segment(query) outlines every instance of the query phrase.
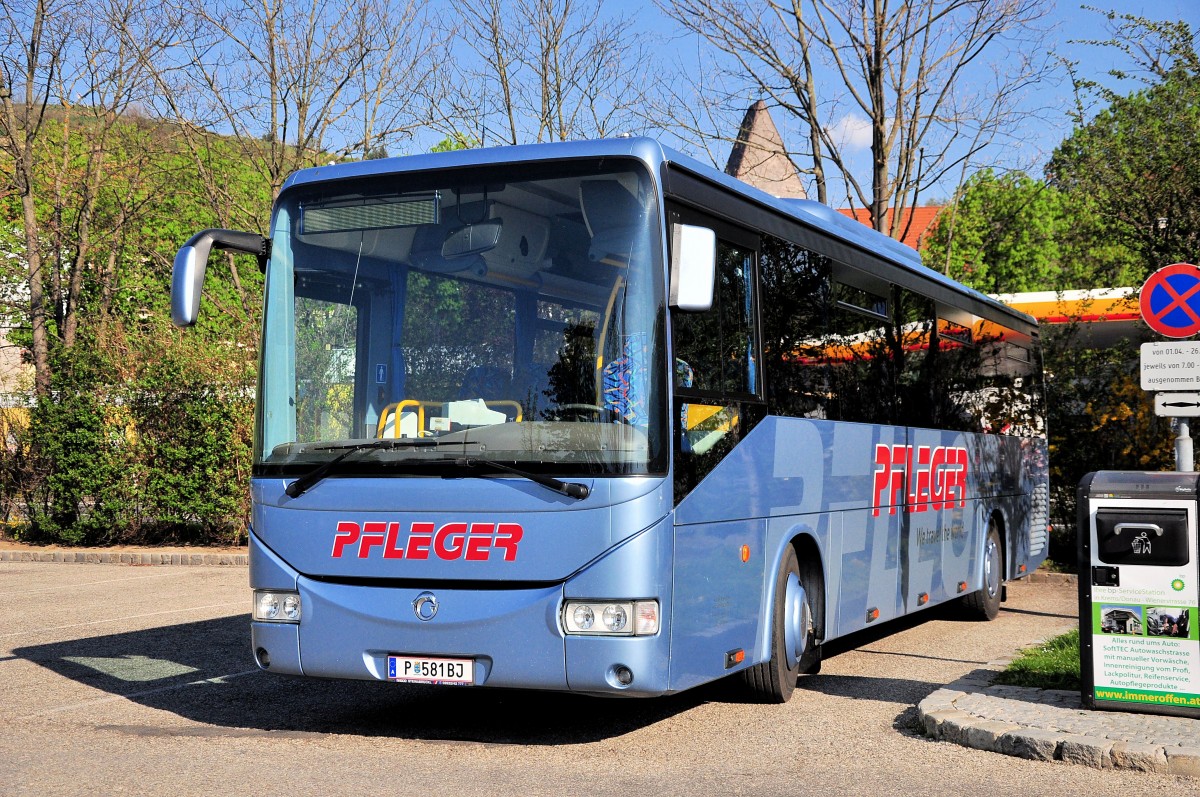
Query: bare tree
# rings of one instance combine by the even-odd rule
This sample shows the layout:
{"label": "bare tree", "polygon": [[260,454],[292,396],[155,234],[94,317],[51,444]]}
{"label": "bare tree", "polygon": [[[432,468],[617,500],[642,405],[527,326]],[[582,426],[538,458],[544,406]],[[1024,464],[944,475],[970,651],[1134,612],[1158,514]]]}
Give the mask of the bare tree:
{"label": "bare tree", "polygon": [[4,28],[0,35],[4,47],[0,51],[0,102],[4,111],[0,123],[0,145],[12,164],[12,184],[10,190],[20,196],[29,308],[28,313],[32,336],[31,351],[35,369],[35,389],[38,395],[48,395],[50,387],[49,329],[44,267],[37,210],[38,185],[37,180],[41,154],[39,136],[45,125],[55,84],[65,67],[70,39],[69,19],[77,14],[76,3],[37,0],[32,8],[5,4],[3,14]]}
{"label": "bare tree", "polygon": [[[791,116],[802,130],[806,148],[789,155],[809,162],[818,200],[828,203],[833,177],[840,178],[848,204],[867,208],[874,228],[900,237],[906,209],[925,191],[999,140],[1016,140],[1022,128],[1017,103],[1023,89],[1043,77],[1051,66],[1038,25],[1048,12],[1047,0],[929,0],[920,3],[874,0],[659,0],[664,11],[720,54],[724,78],[742,82],[745,100],[761,96]],[[861,147],[846,131],[856,126],[869,139],[870,165],[861,176],[854,154]]]}
{"label": "bare tree", "polygon": [[[229,134],[240,144],[244,158],[256,167],[276,194],[288,174],[299,168],[350,156],[367,157],[424,125],[433,114],[430,84],[435,74],[433,54],[439,45],[429,13],[419,0],[312,0],[298,5],[280,0],[227,0],[215,3],[176,2],[172,13],[183,33],[172,57],[153,64],[161,95],[156,109],[180,126],[181,135],[195,154],[204,152],[208,134]],[[197,157],[197,167],[206,172],[202,157]]]}
{"label": "bare tree", "polygon": [[649,58],[633,18],[606,12],[602,0],[466,0],[460,4],[461,24],[458,33],[460,85],[469,89],[452,104],[446,122],[451,128],[478,131],[481,142],[492,136],[508,144],[604,137],[642,125],[638,112],[646,99],[646,63]]}
{"label": "bare tree", "polygon": [[[95,284],[102,293],[112,289],[104,284],[110,270],[95,264],[92,258],[103,253],[122,233],[124,215],[100,214],[100,203],[113,167],[112,151],[118,147],[129,161],[120,165],[125,171],[147,152],[132,154],[122,144],[127,140],[134,121],[129,117],[151,93],[153,85],[142,65],[143,54],[160,52],[168,43],[172,32],[153,4],[140,0],[107,0],[74,28],[74,70],[62,73],[55,89],[63,116],[61,164],[55,173],[53,243],[52,251],[58,268],[53,270],[53,300],[60,340],[67,348],[76,344],[80,311],[86,280]],[[137,32],[137,48],[125,33],[131,31]],[[121,203],[124,198],[109,196],[110,200]]]}
{"label": "bare tree", "polygon": [[[89,276],[102,279],[105,271],[93,267],[98,201],[110,169],[108,154],[126,111],[144,97],[147,84],[138,57],[115,32],[138,29],[145,50],[150,50],[157,20],[145,3],[134,0],[109,0],[87,7],[77,2],[41,0],[28,7],[5,6],[0,35],[4,42],[3,83],[0,87],[0,151],[12,160],[12,190],[21,198],[23,239],[20,255],[27,268],[27,307],[23,309],[31,328],[36,393],[45,396],[51,383],[51,345],[56,342],[69,349],[77,341],[81,303]],[[102,236],[116,233],[111,227]]]}

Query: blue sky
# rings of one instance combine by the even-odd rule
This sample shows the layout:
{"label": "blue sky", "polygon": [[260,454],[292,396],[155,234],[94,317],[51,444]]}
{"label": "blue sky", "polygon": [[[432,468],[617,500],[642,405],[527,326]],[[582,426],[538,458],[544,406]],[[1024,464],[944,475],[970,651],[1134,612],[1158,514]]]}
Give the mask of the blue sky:
{"label": "blue sky", "polygon": [[[1022,103],[1029,108],[1030,122],[1020,141],[1006,143],[1004,149],[993,160],[1002,167],[1023,169],[1040,178],[1042,168],[1054,148],[1070,133],[1072,125],[1067,112],[1075,106],[1070,82],[1063,74],[1059,80],[1045,83],[1024,95]],[[1050,45],[1056,54],[1078,63],[1078,71],[1081,77],[1112,83],[1106,72],[1115,65],[1111,48],[1081,44],[1083,40],[1108,38],[1107,21],[1102,13],[1084,8],[1078,0],[1071,2],[1056,2],[1046,25],[1051,26]],[[1200,31],[1200,0],[1161,0],[1157,3],[1134,0],[1096,0],[1090,5],[1101,10],[1162,20],[1185,20]],[[678,27],[655,6],[640,0],[617,0],[607,7],[633,16],[660,42],[671,40],[671,49],[687,51],[695,48],[695,38],[681,40]],[[772,114],[788,145],[797,150],[802,142],[789,140],[800,135],[779,111]],[[953,193],[957,181],[948,177],[931,196],[923,197],[922,203],[944,199]],[[839,118],[834,121],[852,133],[855,119]],[[729,149],[713,149],[712,160],[720,160]],[[703,158],[703,153],[684,144],[689,153]],[[1131,83],[1123,91],[1134,91],[1138,87]],[[861,148],[865,161],[867,139]]]}

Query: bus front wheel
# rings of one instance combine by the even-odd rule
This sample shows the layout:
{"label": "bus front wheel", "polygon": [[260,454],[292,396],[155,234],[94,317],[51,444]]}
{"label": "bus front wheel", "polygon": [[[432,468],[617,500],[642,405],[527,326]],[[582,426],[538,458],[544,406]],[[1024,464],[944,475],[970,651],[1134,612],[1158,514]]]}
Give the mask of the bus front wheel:
{"label": "bus front wheel", "polygon": [[815,672],[819,669],[820,653],[816,638],[812,607],[814,602],[805,585],[815,586],[802,576],[795,549],[789,545],[778,570],[775,588],[775,602],[772,620],[771,657],[768,661],[749,668],[742,673],[743,680],[753,697],[761,702],[784,703],[792,696],[800,672]]}

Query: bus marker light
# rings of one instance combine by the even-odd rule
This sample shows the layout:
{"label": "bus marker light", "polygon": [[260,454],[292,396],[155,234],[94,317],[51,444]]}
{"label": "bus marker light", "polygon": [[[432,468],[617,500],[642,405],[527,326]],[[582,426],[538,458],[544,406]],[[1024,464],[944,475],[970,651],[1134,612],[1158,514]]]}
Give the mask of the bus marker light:
{"label": "bus marker light", "polygon": [[963,581],[958,583],[957,588],[957,593],[962,593],[966,591],[968,587],[967,582]]}
{"label": "bus marker light", "polygon": [[877,620],[879,617],[879,612],[878,608],[871,608],[867,610],[866,620],[868,623]]}
{"label": "bus marker light", "polygon": [[634,604],[635,622],[634,635],[653,635],[658,633],[659,628],[658,605],[657,601],[641,601]]}
{"label": "bus marker light", "polygon": [[929,597],[928,593],[923,592],[918,594],[918,605],[925,605],[929,601]]}
{"label": "bus marker light", "polygon": [[1020,573],[1024,573],[1027,571],[1027,567],[1025,564],[1021,564],[1018,569]]}
{"label": "bus marker light", "polygon": [[729,669],[745,661],[745,656],[744,649],[737,649],[727,652],[725,655],[725,669]]}
{"label": "bus marker light", "polygon": [[750,557],[750,549],[748,545],[742,545],[740,551],[741,561],[744,563],[748,562]]}

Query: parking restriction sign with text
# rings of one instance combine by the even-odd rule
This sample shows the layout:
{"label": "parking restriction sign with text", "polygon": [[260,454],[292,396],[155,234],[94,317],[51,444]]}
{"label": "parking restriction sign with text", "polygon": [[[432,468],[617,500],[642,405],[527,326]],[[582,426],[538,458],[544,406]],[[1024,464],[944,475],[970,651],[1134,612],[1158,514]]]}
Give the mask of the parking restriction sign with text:
{"label": "parking restriction sign with text", "polygon": [[1150,391],[1171,392],[1200,390],[1200,341],[1153,341],[1140,344],[1140,385],[1143,390]]}
{"label": "parking restriction sign with text", "polygon": [[1140,292],[1139,302],[1141,314],[1146,323],[1157,333],[1172,338],[1186,338],[1200,333],[1200,268],[1190,263],[1176,263],[1158,270],[1147,279]]}

